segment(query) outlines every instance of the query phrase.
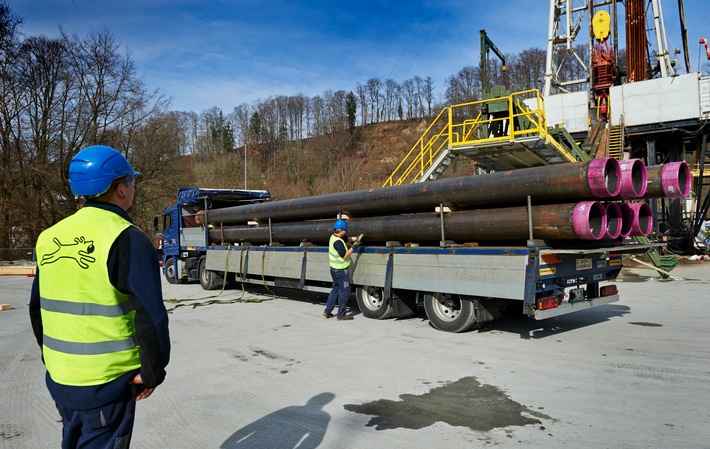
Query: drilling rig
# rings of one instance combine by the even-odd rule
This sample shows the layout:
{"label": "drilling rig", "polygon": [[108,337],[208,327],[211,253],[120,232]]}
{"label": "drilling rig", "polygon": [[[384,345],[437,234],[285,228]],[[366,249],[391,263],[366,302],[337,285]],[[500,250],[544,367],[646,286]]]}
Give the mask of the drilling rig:
{"label": "drilling rig", "polygon": [[[560,123],[590,153],[597,157],[610,156],[621,160],[639,158],[649,167],[664,163],[686,161],[691,168],[693,192],[690,198],[649,200],[655,219],[655,237],[666,242],[669,250],[679,254],[696,254],[695,240],[707,218],[710,201],[710,171],[710,156],[707,139],[710,128],[706,125],[710,115],[710,78],[691,71],[690,66],[682,0],[678,4],[685,61],[685,70],[678,68],[676,58],[680,51],[669,49],[660,0],[593,1],[581,0],[550,0],[550,7],[546,65],[543,92],[548,123]],[[625,31],[625,57],[620,61],[619,30],[622,26]]]}

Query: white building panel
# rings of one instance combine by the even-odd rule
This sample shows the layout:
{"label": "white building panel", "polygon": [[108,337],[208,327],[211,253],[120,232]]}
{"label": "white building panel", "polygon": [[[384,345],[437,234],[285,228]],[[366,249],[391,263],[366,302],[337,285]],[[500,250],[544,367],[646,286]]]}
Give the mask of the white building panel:
{"label": "white building panel", "polygon": [[692,119],[698,119],[700,115],[700,102],[699,81],[697,72],[673,77],[659,78],[610,87],[611,126],[616,126],[620,124],[622,115],[624,126],[631,126],[650,125]]}
{"label": "white building panel", "polygon": [[589,128],[589,122],[588,101],[589,95],[587,91],[574,92],[552,95],[544,99],[545,103],[545,113],[548,127],[559,125],[564,126],[568,132],[586,132]]}
{"label": "white building panel", "polygon": [[705,77],[700,80],[700,110],[702,120],[707,120],[710,116],[710,77]]}

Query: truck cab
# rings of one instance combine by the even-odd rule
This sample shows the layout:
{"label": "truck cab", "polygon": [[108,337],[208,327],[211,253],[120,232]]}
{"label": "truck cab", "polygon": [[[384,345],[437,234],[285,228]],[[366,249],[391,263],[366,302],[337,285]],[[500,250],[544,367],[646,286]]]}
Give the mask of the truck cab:
{"label": "truck cab", "polygon": [[179,188],[177,202],[166,207],[161,218],[157,216],[154,222],[154,230],[161,233],[160,239],[162,250],[162,262],[164,275],[169,282],[174,284],[200,280],[200,263],[204,263],[205,253],[210,246],[209,237],[209,230],[212,225],[207,224],[207,218],[209,211],[215,208],[224,208],[266,201],[270,200],[270,192],[262,190],[215,189],[193,188]]}

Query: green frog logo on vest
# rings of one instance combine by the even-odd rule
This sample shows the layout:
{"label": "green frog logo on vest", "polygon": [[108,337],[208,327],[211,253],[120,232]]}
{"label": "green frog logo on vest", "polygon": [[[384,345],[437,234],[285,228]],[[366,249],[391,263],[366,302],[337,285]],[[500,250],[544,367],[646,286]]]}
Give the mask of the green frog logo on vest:
{"label": "green frog logo on vest", "polygon": [[74,259],[81,268],[86,269],[89,267],[88,263],[93,263],[97,260],[90,255],[95,249],[93,241],[87,241],[83,236],[74,238],[74,243],[68,244],[61,243],[58,238],[52,239],[57,246],[57,250],[51,253],[43,255],[40,265],[44,265],[53,263],[61,259]]}

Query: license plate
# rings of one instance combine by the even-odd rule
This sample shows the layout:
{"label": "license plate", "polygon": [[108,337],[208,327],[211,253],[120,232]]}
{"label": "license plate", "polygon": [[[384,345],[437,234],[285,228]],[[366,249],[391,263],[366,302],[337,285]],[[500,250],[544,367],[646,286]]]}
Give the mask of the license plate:
{"label": "license plate", "polygon": [[593,265],[592,259],[588,258],[583,258],[581,259],[576,259],[576,269],[579,270],[584,270],[591,269]]}

